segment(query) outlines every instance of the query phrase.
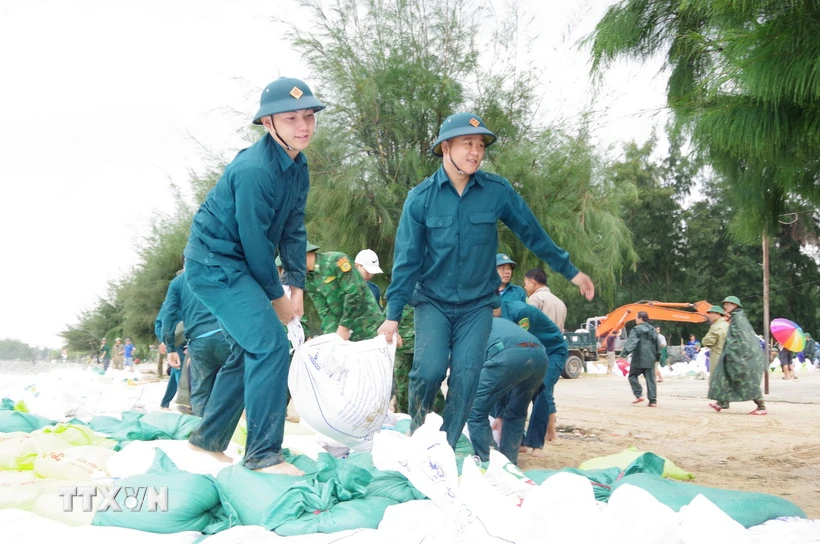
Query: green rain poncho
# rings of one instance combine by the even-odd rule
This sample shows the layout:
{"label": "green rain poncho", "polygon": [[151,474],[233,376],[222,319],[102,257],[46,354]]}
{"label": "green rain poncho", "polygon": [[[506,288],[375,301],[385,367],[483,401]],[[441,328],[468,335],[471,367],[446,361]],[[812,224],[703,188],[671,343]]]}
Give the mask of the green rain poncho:
{"label": "green rain poncho", "polygon": [[765,355],[762,349],[761,344],[743,310],[738,308],[731,313],[731,319],[722,357],[712,366],[708,398],[723,403],[762,399],[761,382],[765,368]]}

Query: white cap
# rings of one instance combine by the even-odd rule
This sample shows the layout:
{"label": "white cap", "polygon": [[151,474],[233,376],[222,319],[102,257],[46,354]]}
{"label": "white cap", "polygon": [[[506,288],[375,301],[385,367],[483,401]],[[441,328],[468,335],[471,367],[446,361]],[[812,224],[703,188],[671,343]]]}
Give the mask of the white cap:
{"label": "white cap", "polygon": [[368,273],[373,274],[381,274],[383,272],[379,265],[379,259],[376,253],[372,250],[368,249],[364,249],[356,255],[354,262],[363,266]]}

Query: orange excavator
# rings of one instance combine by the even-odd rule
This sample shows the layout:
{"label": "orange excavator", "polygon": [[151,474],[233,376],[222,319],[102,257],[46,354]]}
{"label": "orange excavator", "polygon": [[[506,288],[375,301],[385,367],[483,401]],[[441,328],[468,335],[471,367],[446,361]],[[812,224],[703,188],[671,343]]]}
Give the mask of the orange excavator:
{"label": "orange excavator", "polygon": [[653,301],[638,301],[638,302],[622,306],[612,311],[602,320],[598,324],[596,328],[596,337],[602,338],[614,330],[623,329],[624,324],[635,319],[639,311],[646,311],[650,320],[696,323],[703,323],[708,321],[707,313],[713,304],[706,301],[701,301],[694,303],[672,303]]}

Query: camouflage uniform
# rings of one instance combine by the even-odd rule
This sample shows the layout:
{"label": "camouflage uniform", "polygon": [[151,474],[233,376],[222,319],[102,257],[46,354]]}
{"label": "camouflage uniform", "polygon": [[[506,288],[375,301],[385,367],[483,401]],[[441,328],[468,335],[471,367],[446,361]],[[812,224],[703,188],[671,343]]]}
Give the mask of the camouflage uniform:
{"label": "camouflage uniform", "polygon": [[350,341],[359,341],[374,338],[384,318],[367,284],[362,277],[353,267],[351,259],[343,253],[338,252],[316,253],[316,264],[314,270],[307,273],[305,288],[321,320],[322,331],[326,334],[335,332],[340,325],[351,329]]}
{"label": "camouflage uniform", "polygon": [[[402,339],[402,347],[397,349],[394,365],[394,393],[396,397],[396,413],[408,413],[409,407],[409,374],[412,369],[414,353],[415,338],[414,312],[412,307],[405,305],[399,325],[398,332]],[[444,398],[440,390],[436,397],[433,409],[437,414],[443,414],[444,404]]]}

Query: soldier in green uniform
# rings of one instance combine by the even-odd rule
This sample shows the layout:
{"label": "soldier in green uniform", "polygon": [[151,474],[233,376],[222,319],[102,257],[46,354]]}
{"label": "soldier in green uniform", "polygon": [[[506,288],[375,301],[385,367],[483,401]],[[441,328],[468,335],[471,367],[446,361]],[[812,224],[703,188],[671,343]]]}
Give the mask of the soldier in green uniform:
{"label": "soldier in green uniform", "polygon": [[318,247],[308,242],[307,251],[307,269],[305,289],[320,317],[323,334],[335,333],[346,340],[359,341],[374,338],[384,317],[366,282],[353,266],[352,260],[345,254],[340,252],[317,253]]}

